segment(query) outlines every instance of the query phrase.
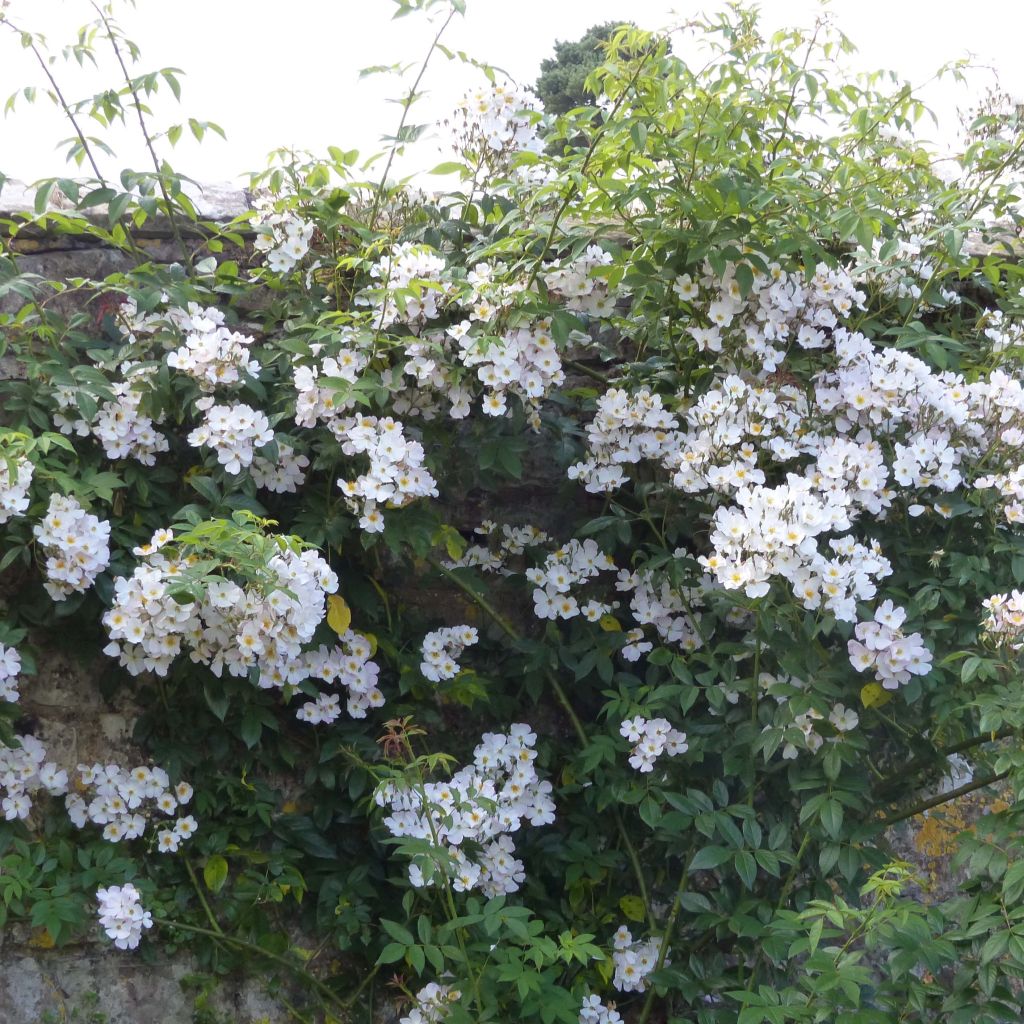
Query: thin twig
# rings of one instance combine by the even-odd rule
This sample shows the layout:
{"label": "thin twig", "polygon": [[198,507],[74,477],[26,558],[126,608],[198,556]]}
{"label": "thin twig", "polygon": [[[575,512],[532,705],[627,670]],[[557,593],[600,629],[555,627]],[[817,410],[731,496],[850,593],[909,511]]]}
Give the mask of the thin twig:
{"label": "thin twig", "polygon": [[915,804],[908,809],[894,816],[884,819],[879,823],[883,827],[887,827],[918,815],[925,811],[952,801],[1006,778],[1011,772],[1008,770],[982,777],[948,792]]}
{"label": "thin twig", "polygon": [[993,733],[986,733],[972,736],[958,742],[913,759],[879,781],[877,788],[883,791],[897,783],[905,782],[908,776],[934,765],[948,756],[986,744],[1020,735],[1021,729],[1014,727],[1008,727]]}
{"label": "thin twig", "polygon": [[529,292],[535,283],[543,263],[551,248],[561,220],[579,189],[578,179],[584,176],[596,151],[596,147],[608,130],[622,106],[625,102],[651,55],[647,52],[640,60],[637,67],[604,122],[594,136],[589,145],[578,174],[570,184],[555,214],[541,250],[532,267],[524,291]]}
{"label": "thin twig", "polygon": [[29,47],[38,62],[51,86],[64,113],[72,125],[99,184],[103,187],[107,187],[107,183],[93,155],[92,150],[84,133],[48,65],[39,50],[31,34],[18,28],[5,17],[1,18],[9,27],[23,38],[29,40]]}
{"label": "thin twig", "polygon": [[164,201],[165,209],[173,234],[181,252],[182,259],[186,264],[190,263],[190,254],[185,244],[174,210],[173,203],[165,185],[160,162],[156,154],[152,139],[146,126],[142,103],[124,60],[115,34],[107,16],[96,2],[92,0],[91,6],[95,9],[106,30],[107,37],[112,47],[133,101],[144,140],[154,166],[157,183]]}
{"label": "thin twig", "polygon": [[419,86],[425,74],[428,65],[441,37],[456,14],[456,10],[453,6],[447,17],[434,37],[416,78],[404,103],[402,116],[379,183],[370,216],[369,229],[371,233],[375,227],[388,176],[397,150],[401,144],[401,136],[412,105],[415,100]]}
{"label": "thin twig", "polygon": [[[664,965],[681,907],[681,899],[687,888],[689,879],[689,865],[691,858],[687,858],[674,898],[673,903],[661,939],[658,956],[655,967],[655,971],[661,970]],[[637,1024],[646,1024],[653,1005],[656,989],[654,985],[650,985]]]}
{"label": "thin twig", "polygon": [[201,927],[168,920],[162,920],[157,923],[164,927],[204,935],[248,951],[283,966],[310,985],[331,1003],[341,1009],[347,1009],[347,1003],[321,981],[287,958],[271,952],[256,944],[229,934]]}
{"label": "thin twig", "polygon": [[223,930],[217,920],[207,899],[200,885],[190,860],[187,855],[184,858],[184,862],[195,891],[213,930],[220,935],[224,934]]}

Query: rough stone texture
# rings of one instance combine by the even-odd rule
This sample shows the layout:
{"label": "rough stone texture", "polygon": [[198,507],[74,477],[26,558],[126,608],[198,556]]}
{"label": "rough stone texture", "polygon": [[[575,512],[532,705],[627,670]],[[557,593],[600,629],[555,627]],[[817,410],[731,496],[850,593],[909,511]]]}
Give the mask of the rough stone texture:
{"label": "rough stone texture", "polygon": [[[0,961],[0,1020],[5,1024],[79,1024],[92,1024],[93,1019],[108,1024],[194,1024],[196,1003],[188,990],[187,979],[195,970],[186,958],[161,959],[147,964],[130,954],[117,955],[73,949],[47,953],[3,952]],[[272,999],[260,991],[258,981],[246,980],[233,985],[223,983],[206,1005],[207,1010],[234,1024],[275,1024],[286,1019]]]}
{"label": "rough stone texture", "polygon": [[[227,183],[216,183],[199,185],[189,182],[182,182],[182,190],[194,205],[200,218],[218,221],[228,221],[253,209],[250,194]],[[36,189],[23,182],[13,179],[7,179],[0,188],[0,218],[23,214],[34,214]],[[46,206],[49,211],[67,210],[72,204],[57,191]],[[105,218],[106,207],[99,206],[89,215],[101,219]],[[168,233],[165,227],[156,222],[151,229],[158,234]]]}

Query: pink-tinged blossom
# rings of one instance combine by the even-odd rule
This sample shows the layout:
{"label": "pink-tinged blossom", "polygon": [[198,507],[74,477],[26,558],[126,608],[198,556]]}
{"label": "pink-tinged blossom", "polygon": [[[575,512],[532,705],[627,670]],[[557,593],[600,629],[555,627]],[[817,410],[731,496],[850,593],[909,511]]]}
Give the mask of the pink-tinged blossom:
{"label": "pink-tinged blossom", "polygon": [[140,894],[133,884],[127,883],[122,886],[113,886],[98,889],[97,896],[99,923],[117,948],[124,950],[135,949],[140,943],[143,931],[152,927],[152,914],[141,905]]}

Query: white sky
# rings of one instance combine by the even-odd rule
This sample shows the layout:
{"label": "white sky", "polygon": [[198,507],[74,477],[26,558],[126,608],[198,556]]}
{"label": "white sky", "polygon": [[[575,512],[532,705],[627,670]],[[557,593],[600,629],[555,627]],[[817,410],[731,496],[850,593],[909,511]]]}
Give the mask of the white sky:
{"label": "white sky", "polygon": [[[155,123],[161,127],[192,116],[220,123],[229,141],[211,137],[200,147],[184,140],[168,155],[175,169],[204,182],[222,181],[264,166],[268,151],[284,144],[323,153],[330,144],[368,154],[379,150],[379,136],[393,133],[401,110],[386,98],[401,95],[402,83],[385,75],[359,80],[360,67],[422,60],[433,32],[419,15],[392,22],[393,4],[386,0],[137,0],[137,9],[123,8],[119,21],[142,49],[141,72],[174,65],[186,71],[180,108],[169,94],[154,98]],[[927,80],[942,62],[969,55],[998,69],[1005,89],[1024,97],[1024,64],[1019,56],[1024,33],[1024,0],[988,0],[973,5],[965,0],[834,0],[829,6],[839,26],[859,47],[853,65],[862,69],[892,68],[915,84]],[[443,42],[503,68],[524,84],[532,83],[556,39],[576,39],[592,24],[624,18],[654,30],[716,5],[708,0],[467,0],[467,16],[454,21]],[[0,118],[0,173],[26,180],[70,172],[55,144],[72,133],[47,99]],[[55,52],[74,38],[76,28],[94,15],[86,0],[9,0],[8,17],[21,28],[44,32]],[[480,73],[435,54],[425,82],[430,97],[413,107],[413,122],[442,116]],[[14,35],[0,26],[0,101],[25,84],[44,85],[39,68]],[[761,0],[764,22],[769,28],[812,24],[819,5],[813,0]],[[69,99],[78,99],[114,83],[109,64],[103,78],[58,62],[53,71]],[[947,142],[954,138],[957,108],[971,97],[950,85],[933,87],[924,94],[944,119],[938,137]],[[144,154],[133,133],[117,136],[118,160],[105,169],[144,165]],[[439,140],[422,142],[403,171],[427,170],[446,157]],[[973,75],[973,95],[979,95],[992,77],[981,70]]]}

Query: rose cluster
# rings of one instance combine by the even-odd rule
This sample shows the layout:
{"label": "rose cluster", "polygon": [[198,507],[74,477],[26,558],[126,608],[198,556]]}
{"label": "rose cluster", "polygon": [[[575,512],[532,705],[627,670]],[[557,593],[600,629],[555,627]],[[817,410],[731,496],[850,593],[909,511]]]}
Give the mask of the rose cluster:
{"label": "rose cluster", "polygon": [[673,728],[667,719],[657,718],[648,720],[639,715],[621,722],[620,734],[634,744],[629,759],[629,764],[642,773],[652,772],[656,760],[663,754],[672,758],[688,750],[686,734]]}
{"label": "rose cluster", "polygon": [[851,526],[849,506],[845,492],[815,488],[811,480],[788,473],[787,483],[774,487],[758,486],[740,488],[735,495],[736,506],[718,508],[712,517],[711,555],[701,555],[698,562],[714,575],[720,585],[728,590],[743,589],[749,599],[766,595],[773,575],[787,578],[797,599],[809,610],[824,606],[842,621],[856,621],[856,601],[872,599],[877,590],[875,581],[891,574],[891,566],[874,540],[869,548],[848,536],[829,540],[832,557],[820,553],[816,538],[829,531],[847,531]]}
{"label": "rose cluster", "polygon": [[435,871],[447,872],[456,891],[480,890],[488,897],[517,891],[525,876],[522,862],[516,858],[511,835],[520,829],[524,820],[537,827],[554,821],[551,783],[540,780],[534,767],[536,735],[526,724],[513,724],[507,733],[486,733],[474,751],[474,762],[457,771],[448,782],[426,783],[421,787],[390,782],[377,791],[376,802],[391,812],[383,821],[393,836],[426,839],[446,853],[444,858],[417,859],[409,867],[409,879],[415,887],[432,883]]}
{"label": "rose cluster", "polygon": [[187,442],[194,447],[209,447],[213,449],[219,462],[229,474],[236,475],[253,463],[256,449],[270,443],[274,438],[267,416],[244,403],[232,405],[211,405],[204,410],[204,421],[187,435]]}
{"label": "rose cluster", "polygon": [[339,478],[337,484],[351,509],[361,513],[358,523],[361,529],[368,533],[383,532],[384,518],[378,506],[402,507],[419,497],[428,496],[436,497],[438,493],[435,480],[424,466],[425,451],[421,443],[406,436],[402,424],[390,417],[361,417],[335,421],[331,427],[347,456],[364,455],[369,459],[369,469],[353,480]]}
{"label": "rose cluster", "polygon": [[436,319],[452,290],[451,278],[445,259],[432,247],[423,243],[405,242],[395,246],[370,268],[369,274],[375,283],[358,299],[364,304],[372,304],[375,327],[383,328],[399,323],[407,325],[416,333],[427,321]]}
{"label": "rose cluster", "polygon": [[[368,362],[368,357],[353,345],[343,344],[336,355],[325,357],[318,366],[296,365],[293,371],[293,382],[296,392],[295,422],[301,426],[312,428],[321,423],[332,425],[342,413],[351,409],[355,403],[355,397],[341,395],[341,389],[347,384],[355,384]],[[349,336],[342,334],[344,342],[350,340]]]}
{"label": "rose cluster", "polygon": [[[541,399],[554,387],[564,383],[565,376],[561,360],[550,334],[550,322],[538,321],[532,325],[519,327],[500,336],[477,336],[457,331],[460,361],[467,367],[476,369],[476,375],[484,389],[481,409],[486,416],[504,416],[507,412],[507,394],[516,395],[531,411],[531,423],[539,428],[536,409]],[[458,411],[453,402],[452,417]]]}
{"label": "rose cluster", "polygon": [[252,477],[257,486],[278,493],[294,493],[306,480],[305,470],[310,466],[310,460],[304,455],[295,451],[291,445],[278,440],[277,445],[277,458],[271,459],[258,454],[254,456],[250,471]]}
{"label": "rose cluster", "polygon": [[203,392],[211,392],[219,386],[239,383],[243,373],[255,379],[260,374],[260,363],[250,357],[249,348],[255,339],[239,332],[232,331],[224,325],[224,313],[214,307],[189,312],[181,311],[175,319],[186,334],[184,344],[167,356],[167,365],[190,376]]}
{"label": "rose cluster", "polygon": [[[921,235],[914,234],[907,237],[888,240],[875,239],[870,256],[863,248],[857,251],[854,256],[861,268],[862,280],[871,284],[887,295],[919,301],[935,273],[937,264],[924,253],[927,243]],[[958,304],[961,298],[954,292],[943,287],[938,292],[943,304]],[[923,310],[929,305],[922,305]]]}
{"label": "rose cluster", "polygon": [[855,629],[856,639],[848,640],[848,650],[851,663],[859,671],[874,670],[877,680],[884,689],[893,690],[909,682],[912,675],[925,675],[931,670],[932,654],[924,645],[922,636],[918,633],[904,635],[901,628],[906,618],[906,610],[894,605],[891,600],[885,600],[875,611],[873,620],[858,623]]}
{"label": "rose cluster", "polygon": [[543,146],[535,128],[542,112],[539,99],[530,91],[507,82],[494,81],[468,92],[457,104],[454,122],[450,122],[453,131],[455,148],[468,157],[484,149],[496,153],[526,150],[539,153]]}
{"label": "rose cluster", "polygon": [[441,1024],[448,1014],[451,1003],[459,999],[461,993],[453,987],[432,982],[420,989],[416,994],[414,1007],[400,1019],[399,1024]]}
{"label": "rose cluster", "polygon": [[63,601],[74,592],[83,592],[91,586],[97,576],[108,567],[110,559],[109,539],[110,523],[86,512],[75,498],[52,493],[50,499],[47,514],[32,530],[46,557],[46,579],[44,586],[54,601]]}
{"label": "rose cluster", "polygon": [[512,571],[505,566],[509,558],[523,554],[526,548],[549,543],[552,539],[537,527],[526,525],[518,527],[503,523],[500,534],[494,521],[486,520],[473,532],[486,538],[494,538],[493,546],[478,544],[469,545],[460,558],[445,560],[445,568],[477,567],[486,572],[494,572],[509,576]]}
{"label": "rose cluster", "polygon": [[19,745],[15,747],[0,746],[0,809],[7,821],[27,818],[32,808],[32,795],[40,789],[54,796],[66,793],[68,779],[67,774],[51,762],[46,762],[46,751],[41,742],[32,735],[17,735],[15,738]]}
{"label": "rose cluster", "polygon": [[258,685],[265,689],[299,684],[307,677],[308,665],[300,655],[325,614],[326,594],[337,591],[338,577],[315,551],[296,552],[287,547],[268,558],[266,572],[271,583],[242,585],[223,578],[209,582],[201,599],[180,603],[170,593],[194,556],[187,554],[168,558],[158,549],[130,576],[115,579],[113,606],[102,618],[111,641],[104,650],[134,674],[147,670],[164,676],[184,646],[194,662],[208,665],[216,675],[247,676],[252,669],[258,670]]}
{"label": "rose cluster", "polygon": [[433,682],[454,678],[461,670],[458,660],[465,648],[476,644],[478,640],[477,629],[466,625],[451,627],[445,627],[428,633],[424,638],[422,645],[422,658],[420,670],[424,677]]}
{"label": "rose cluster", "polygon": [[[700,609],[705,602],[707,594],[715,586],[710,577],[704,576],[692,586],[674,586],[666,579],[657,580],[652,570],[644,569],[634,572],[622,568],[617,575],[616,589],[621,592],[632,592],[629,608],[639,627],[627,632],[629,642],[620,652],[627,661],[637,661],[642,654],[651,650],[653,645],[644,639],[643,626],[652,625],[663,643],[675,645],[688,652],[698,650],[704,645],[705,635],[710,627],[706,625]],[[673,555],[679,559],[684,553],[678,549]]]}
{"label": "rose cluster", "polygon": [[1014,590],[1007,594],[996,594],[983,601],[983,606],[987,614],[982,625],[984,633],[998,645],[1005,645],[1014,650],[1020,650],[1024,644],[1024,593],[1018,590]]}
{"label": "rose cluster", "polygon": [[106,934],[114,943],[117,948],[124,950],[137,948],[141,940],[142,932],[152,927],[152,914],[141,905],[140,894],[134,885],[127,883],[122,886],[111,886],[97,890],[98,914],[99,922]]}
{"label": "rose cluster", "polygon": [[[699,350],[751,361],[767,374],[777,370],[792,343],[807,351],[826,348],[839,321],[864,303],[865,296],[846,269],[819,264],[809,281],[801,271],[788,272],[777,264],[768,264],[767,273],[757,269],[754,263],[728,264],[720,278],[706,261],[701,275],[696,282],[688,274],[677,277],[673,291],[698,316],[698,324],[687,328]],[[747,288],[744,294],[743,275],[747,277]]]}
{"label": "rose cluster", "polygon": [[34,470],[33,463],[23,456],[16,456],[11,459],[0,457],[0,526],[15,517],[23,515],[29,505],[28,493]]}
{"label": "rose cluster", "polygon": [[622,1018],[613,1005],[609,1006],[605,1005],[596,994],[584,997],[579,1014],[579,1024],[622,1024]]}
{"label": "rose cluster", "polygon": [[[373,648],[367,637],[349,629],[340,638],[340,644],[331,649],[323,645],[304,654],[304,673],[310,680],[327,685],[346,687],[347,695],[346,709],[351,718],[365,718],[369,708],[382,706],[385,701],[378,684],[379,666],[372,660]],[[340,697],[336,694],[320,694],[315,701],[305,703],[297,712],[298,719],[314,724],[331,724],[340,716]]]}
{"label": "rose cluster", "polygon": [[276,210],[272,200],[266,197],[256,199],[256,216],[254,223],[257,233],[253,244],[258,251],[267,254],[267,267],[273,272],[280,275],[288,274],[308,253],[315,228],[313,223],[305,220],[293,212]]}
{"label": "rose cluster", "polygon": [[624,485],[628,479],[622,467],[639,464],[644,459],[661,460],[673,450],[678,421],[664,408],[661,396],[642,388],[632,395],[622,389],[611,388],[598,398],[596,416],[587,429],[588,458],[569,467],[568,478],[582,480],[589,493],[608,493]]}
{"label": "rose cluster", "polygon": [[0,644],[0,700],[9,703],[17,703],[20,697],[19,686],[19,676],[22,664],[20,655],[16,649]]}
{"label": "rose cluster", "polygon": [[52,420],[61,433],[95,437],[100,443],[107,458],[113,460],[131,458],[149,467],[155,464],[157,454],[171,450],[167,438],[155,429],[155,419],[142,411],[144,390],[149,387],[157,367],[139,365],[127,360],[119,366],[124,379],[109,384],[114,397],[100,403],[95,412],[87,414],[80,406],[76,390],[68,386],[59,385],[52,389],[57,408]]}
{"label": "rose cluster", "polygon": [[176,818],[173,824],[163,824],[156,830],[156,848],[161,852],[175,852],[181,842],[194,834],[198,827],[193,815],[181,815],[179,810],[191,800],[193,793],[192,787],[183,781],[172,788],[168,774],[160,767],[137,766],[129,770],[114,764],[97,764],[90,765],[79,764],[75,790],[66,796],[65,803],[70,820],[79,830],[89,823],[102,826],[103,839],[113,843],[143,837],[148,821],[159,815]]}
{"label": "rose cluster", "polygon": [[[634,940],[628,927],[622,925],[613,936],[613,962],[614,972],[612,983],[616,989],[622,992],[642,992],[646,989],[645,978],[656,968],[661,946],[661,938],[654,937],[644,941]],[[670,963],[666,957],[665,964]]]}
{"label": "rose cluster", "polygon": [[596,245],[589,245],[586,250],[563,266],[552,264],[545,265],[544,282],[552,297],[563,303],[566,308],[595,317],[607,317],[612,314],[617,296],[610,290],[607,280],[598,273],[599,268],[610,266],[614,261],[612,255]]}
{"label": "rose cluster", "polygon": [[590,621],[596,621],[611,611],[612,605],[594,600],[587,601],[582,607],[570,590],[595,578],[600,572],[615,569],[614,561],[600,549],[593,539],[588,538],[581,542],[574,538],[547,557],[543,566],[527,570],[526,575],[536,588],[533,592],[534,613],[541,619],[569,619],[581,613]]}

